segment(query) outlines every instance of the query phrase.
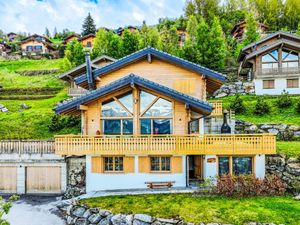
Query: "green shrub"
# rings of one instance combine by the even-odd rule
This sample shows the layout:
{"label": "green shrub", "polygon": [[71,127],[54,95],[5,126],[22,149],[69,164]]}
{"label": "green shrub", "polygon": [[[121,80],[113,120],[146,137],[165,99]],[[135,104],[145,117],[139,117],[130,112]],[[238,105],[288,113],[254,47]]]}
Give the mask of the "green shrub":
{"label": "green shrub", "polygon": [[241,95],[237,94],[234,100],[230,105],[230,109],[234,110],[237,113],[241,113],[245,111],[246,109],[244,105],[243,100],[240,96]]}
{"label": "green shrub", "polygon": [[258,99],[255,106],[254,114],[258,115],[262,115],[266,114],[270,112],[270,105],[269,105],[264,97],[262,97]]}
{"label": "green shrub", "polygon": [[300,100],[299,100],[296,105],[296,111],[299,115],[300,113]]}
{"label": "green shrub", "polygon": [[52,132],[56,132],[62,130],[63,128],[70,127],[76,127],[76,126],[80,128],[80,117],[72,116],[66,116],[54,115],[52,118],[51,123],[48,127],[49,131]]}
{"label": "green shrub", "polygon": [[279,108],[286,108],[291,106],[292,104],[292,100],[288,92],[284,90],[280,96],[278,97],[276,102]]}

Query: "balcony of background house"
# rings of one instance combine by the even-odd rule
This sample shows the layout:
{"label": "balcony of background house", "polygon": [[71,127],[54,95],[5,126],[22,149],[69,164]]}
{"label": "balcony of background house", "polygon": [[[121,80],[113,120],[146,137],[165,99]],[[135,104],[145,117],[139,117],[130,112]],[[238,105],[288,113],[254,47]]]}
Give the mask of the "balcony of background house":
{"label": "balcony of background house", "polygon": [[83,88],[79,87],[70,87],[68,90],[68,96],[76,97],[77,96],[83,95],[87,93],[87,90]]}

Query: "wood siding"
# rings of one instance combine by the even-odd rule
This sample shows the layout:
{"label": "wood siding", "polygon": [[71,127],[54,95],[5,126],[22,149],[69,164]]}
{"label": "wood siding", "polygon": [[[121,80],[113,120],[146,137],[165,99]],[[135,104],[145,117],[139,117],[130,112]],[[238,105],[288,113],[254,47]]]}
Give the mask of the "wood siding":
{"label": "wood siding", "polygon": [[57,166],[58,167],[52,166],[46,166],[44,167],[27,167],[26,170],[26,192],[29,193],[60,193],[61,191],[61,168]]}
{"label": "wood siding", "polygon": [[147,156],[139,156],[138,160],[139,172],[140,173],[149,173],[150,171],[150,158]]}
{"label": "wood siding", "polygon": [[0,166],[0,192],[3,193],[16,193],[17,189],[17,167],[11,166]]}
{"label": "wood siding", "polygon": [[182,173],[182,156],[175,156],[171,157],[171,172],[174,173]]}
{"label": "wood siding", "polygon": [[202,100],[206,100],[204,95],[205,91],[205,85],[204,81],[200,75],[196,73],[164,61],[152,57],[152,62],[150,63],[145,59],[140,60],[115,71],[109,73],[101,76],[101,82],[97,83],[97,88],[104,85],[108,84],[112,82],[128,75],[132,73],[138,76],[140,76],[173,89],[175,84],[177,87],[179,82],[191,83],[187,80],[192,80],[194,84],[189,85],[196,90],[192,96]]}

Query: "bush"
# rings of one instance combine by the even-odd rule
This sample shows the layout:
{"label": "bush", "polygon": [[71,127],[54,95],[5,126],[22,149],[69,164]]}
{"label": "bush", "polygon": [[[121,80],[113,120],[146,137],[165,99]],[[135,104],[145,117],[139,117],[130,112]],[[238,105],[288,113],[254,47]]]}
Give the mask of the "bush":
{"label": "bush", "polygon": [[274,175],[268,176],[264,179],[258,179],[251,175],[233,176],[229,175],[225,175],[218,178],[216,187],[213,192],[218,195],[229,196],[247,197],[248,196],[264,196],[273,195],[271,196],[277,195],[279,196],[284,194],[286,190],[287,186],[278,176]]}
{"label": "bush", "polygon": [[259,98],[255,106],[254,114],[255,113],[257,115],[262,115],[266,114],[270,112],[270,107],[265,98],[264,97],[260,97],[262,98]]}
{"label": "bush", "polygon": [[299,115],[300,113],[300,100],[299,102],[297,102],[296,107],[296,111]]}
{"label": "bush", "polygon": [[284,90],[281,95],[277,98],[277,102],[276,102],[279,108],[283,108],[290,107],[292,105],[292,101],[291,97],[290,97],[288,92]]}
{"label": "bush", "polygon": [[62,130],[63,128],[70,127],[74,127],[78,126],[80,129],[80,117],[72,116],[63,116],[65,117],[58,115],[54,115],[52,118],[51,123],[48,127],[48,128],[50,132],[56,132]]}
{"label": "bush", "polygon": [[230,109],[234,110],[237,113],[241,113],[245,111],[246,109],[244,105],[243,100],[240,96],[241,95],[237,94],[234,100],[230,105]]}

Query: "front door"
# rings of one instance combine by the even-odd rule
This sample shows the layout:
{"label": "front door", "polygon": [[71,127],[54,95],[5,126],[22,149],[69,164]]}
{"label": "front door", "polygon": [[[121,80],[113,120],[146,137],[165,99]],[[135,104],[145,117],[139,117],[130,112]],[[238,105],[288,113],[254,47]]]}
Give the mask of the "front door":
{"label": "front door", "polygon": [[203,178],[203,156],[201,155],[190,155],[187,157],[188,163],[187,161],[188,168],[187,166],[188,172],[188,177],[187,175],[188,181],[188,185],[191,186],[197,185]]}

